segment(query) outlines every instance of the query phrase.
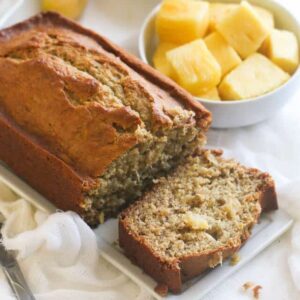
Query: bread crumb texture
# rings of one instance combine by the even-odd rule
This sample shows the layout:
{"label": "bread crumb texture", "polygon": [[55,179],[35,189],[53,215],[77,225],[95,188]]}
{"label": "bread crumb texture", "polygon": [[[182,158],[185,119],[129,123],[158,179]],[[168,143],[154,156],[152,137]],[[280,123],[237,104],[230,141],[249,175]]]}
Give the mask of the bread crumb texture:
{"label": "bread crumb texture", "polygon": [[207,150],[203,151],[199,150],[196,155],[188,157],[171,175],[161,178],[152,190],[144,195],[143,199],[134,204],[122,214],[121,219],[130,233],[138,240],[149,248],[155,256],[159,256],[162,261],[171,262],[180,258],[203,253],[214,253],[209,264],[210,268],[222,263],[222,249],[240,247],[243,241],[249,237],[251,229],[256,222],[261,212],[260,200],[262,187],[269,184],[271,178],[255,169],[248,169],[231,160],[222,159],[219,152]]}

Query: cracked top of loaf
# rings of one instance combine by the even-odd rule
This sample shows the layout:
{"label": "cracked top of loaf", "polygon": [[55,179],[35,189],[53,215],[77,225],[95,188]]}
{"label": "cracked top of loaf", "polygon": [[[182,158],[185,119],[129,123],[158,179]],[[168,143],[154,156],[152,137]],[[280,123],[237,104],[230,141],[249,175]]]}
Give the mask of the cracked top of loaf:
{"label": "cracked top of loaf", "polygon": [[93,177],[100,176],[112,162],[143,139],[142,129],[157,135],[163,135],[165,130],[175,127],[194,124],[205,131],[209,126],[211,119],[210,113],[191,96],[170,80],[102,37],[87,29],[54,13],[44,13],[0,32],[0,107],[1,113],[32,138],[73,167],[80,175]]}

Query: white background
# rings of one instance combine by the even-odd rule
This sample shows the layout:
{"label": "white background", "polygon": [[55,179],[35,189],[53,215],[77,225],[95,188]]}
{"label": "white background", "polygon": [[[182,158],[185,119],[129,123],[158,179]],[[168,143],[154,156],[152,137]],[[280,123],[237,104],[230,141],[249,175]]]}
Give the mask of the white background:
{"label": "white background", "polygon": [[[223,148],[226,156],[235,157],[245,164],[256,167],[272,173],[278,185],[280,205],[289,208],[300,200],[300,97],[296,97],[286,108],[276,115],[272,119],[261,124],[245,128],[225,130],[211,130],[208,136],[209,146]],[[233,276],[205,299],[218,299],[222,300],[237,299],[251,299],[251,294],[246,294],[241,291],[241,287],[247,280],[262,285],[261,299],[284,300],[295,300],[300,299],[300,293],[296,289],[291,277],[288,265],[288,258],[291,251],[290,238],[291,232],[281,238]],[[137,55],[137,40],[141,24],[147,14],[159,1],[155,0],[90,0],[88,7],[81,20],[82,24],[108,37],[131,52]],[[39,1],[25,0],[23,5],[19,10],[9,21],[7,25],[15,23],[39,11]],[[298,0],[282,1],[283,3],[294,5],[294,10],[300,11],[300,4]],[[300,214],[290,209],[296,218]]]}

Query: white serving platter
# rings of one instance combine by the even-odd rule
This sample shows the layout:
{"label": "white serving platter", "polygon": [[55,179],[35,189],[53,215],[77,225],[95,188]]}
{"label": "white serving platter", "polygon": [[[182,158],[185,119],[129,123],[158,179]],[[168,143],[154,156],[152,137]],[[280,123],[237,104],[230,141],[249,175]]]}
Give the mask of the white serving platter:
{"label": "white serving platter", "polygon": [[[126,257],[118,246],[118,231],[117,220],[113,219],[100,226],[94,230],[98,238],[99,251],[102,256],[113,265],[129,277],[140,286],[147,290],[155,299],[162,300],[199,300],[219,284],[242,267],[277,239],[291,227],[293,221],[289,215],[280,209],[277,211],[262,215],[259,223],[254,228],[252,236],[239,252],[241,260],[237,265],[231,266],[227,260],[221,265],[210,271],[203,274],[184,284],[184,290],[182,294],[178,295],[169,295],[163,298],[157,294],[154,290],[156,282],[139,268],[131,263]],[[0,162],[0,180],[22,197],[40,209],[46,211],[53,212],[57,209],[51,203],[8,169],[5,165]]]}
{"label": "white serving platter", "polygon": [[11,17],[14,12],[18,9],[23,2],[23,0],[0,0],[0,28],[2,28],[5,24],[9,17]]}

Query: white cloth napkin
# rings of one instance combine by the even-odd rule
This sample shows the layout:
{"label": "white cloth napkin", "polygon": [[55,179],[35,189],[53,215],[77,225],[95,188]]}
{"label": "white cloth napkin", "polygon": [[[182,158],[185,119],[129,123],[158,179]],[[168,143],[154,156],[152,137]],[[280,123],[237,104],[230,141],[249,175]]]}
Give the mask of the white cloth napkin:
{"label": "white cloth napkin", "polygon": [[[35,209],[31,204],[13,194],[7,187],[0,183],[0,211],[2,218],[6,220],[2,228],[3,242],[7,249],[18,251],[18,261],[28,283],[38,300],[81,300],[86,299],[91,300],[98,299],[112,300],[151,299],[138,286],[133,283],[99,256],[95,234],[83,221],[79,216],[71,212],[64,213],[60,212],[51,215]],[[14,299],[1,271],[0,278],[0,299]]]}

